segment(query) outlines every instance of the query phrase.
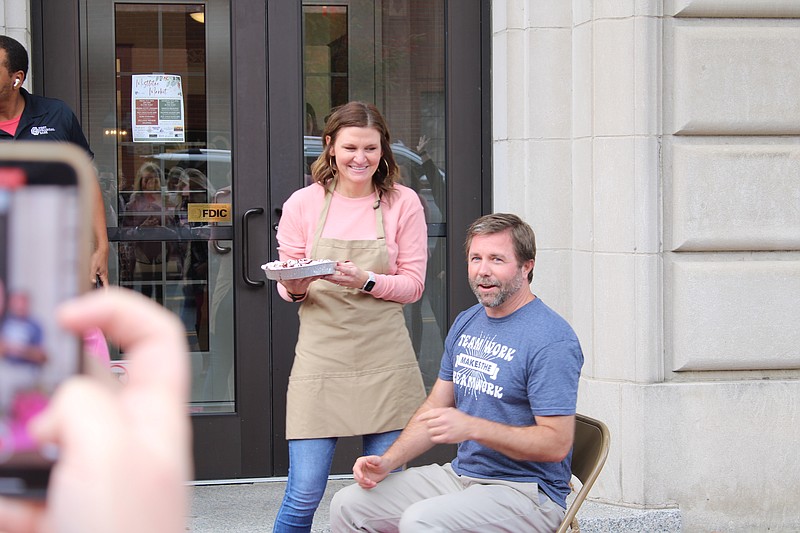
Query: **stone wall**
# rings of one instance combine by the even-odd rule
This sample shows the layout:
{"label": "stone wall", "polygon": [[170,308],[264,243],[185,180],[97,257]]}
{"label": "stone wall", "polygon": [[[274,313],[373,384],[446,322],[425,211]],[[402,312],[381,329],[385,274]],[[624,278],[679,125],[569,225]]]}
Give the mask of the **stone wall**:
{"label": "stone wall", "polygon": [[794,495],[800,492],[800,467],[792,456],[800,435],[800,306],[795,295],[800,293],[800,81],[800,3],[787,0],[493,1],[494,176],[495,210],[521,213],[537,232],[540,248],[532,288],[574,324],[586,353],[578,410],[606,421],[613,433],[610,458],[591,495],[603,501],[642,508],[679,507],[686,531],[798,530],[800,518]]}
{"label": "stone wall", "polygon": [[[28,0],[0,0],[0,34],[9,36],[20,42],[28,50],[30,55],[31,44],[30,19],[30,10]],[[30,90],[32,86],[30,81],[32,73],[30,67],[24,86],[26,89]]]}

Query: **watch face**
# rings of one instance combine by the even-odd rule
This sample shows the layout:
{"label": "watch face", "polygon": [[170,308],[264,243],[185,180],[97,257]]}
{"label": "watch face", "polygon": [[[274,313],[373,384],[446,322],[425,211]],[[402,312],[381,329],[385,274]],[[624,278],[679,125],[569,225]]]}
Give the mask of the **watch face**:
{"label": "watch face", "polygon": [[368,279],[361,290],[364,292],[370,292],[373,288],[375,284],[375,276],[373,272],[369,271],[368,272]]}

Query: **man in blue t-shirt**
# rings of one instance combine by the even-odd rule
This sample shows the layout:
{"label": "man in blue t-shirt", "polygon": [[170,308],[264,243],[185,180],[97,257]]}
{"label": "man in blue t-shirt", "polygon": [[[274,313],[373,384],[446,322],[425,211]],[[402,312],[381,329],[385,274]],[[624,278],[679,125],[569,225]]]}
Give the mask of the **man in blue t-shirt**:
{"label": "man in blue t-shirt", "polygon": [[[331,503],[332,531],[555,531],[564,516],[571,472],[570,466],[575,423],[577,391],[583,356],[577,337],[567,322],[530,292],[535,256],[535,236],[529,225],[513,214],[492,214],[478,219],[468,229],[466,245],[470,286],[480,303],[459,314],[447,335],[439,376],[429,395],[394,444],[381,456],[359,457],[353,468],[356,483],[338,492]],[[416,467],[388,475],[437,444],[458,444],[457,456],[450,464]]]}
{"label": "man in blue t-shirt", "polygon": [[25,292],[17,291],[11,293],[8,299],[8,311],[0,323],[0,414],[5,416],[10,408],[17,393],[37,388],[40,378],[42,368],[47,359],[44,347],[43,329],[39,323],[31,314],[30,296]]}

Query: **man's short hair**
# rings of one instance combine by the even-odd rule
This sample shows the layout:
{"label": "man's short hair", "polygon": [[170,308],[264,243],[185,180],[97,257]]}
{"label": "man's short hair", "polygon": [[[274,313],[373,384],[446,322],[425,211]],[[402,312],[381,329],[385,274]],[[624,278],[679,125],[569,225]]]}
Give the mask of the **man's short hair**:
{"label": "man's short hair", "polygon": [[[518,266],[530,260],[535,260],[536,250],[535,235],[531,227],[516,215],[507,213],[496,213],[481,217],[472,223],[468,229],[465,245],[465,251],[468,256],[473,237],[477,235],[490,235],[509,230],[511,235]],[[528,273],[528,283],[533,280],[533,269]]]}
{"label": "man's short hair", "polygon": [[6,52],[6,67],[11,74],[21,70],[26,77],[28,72],[28,65],[29,61],[27,52],[23,45],[16,40],[8,36],[0,35],[0,48]]}

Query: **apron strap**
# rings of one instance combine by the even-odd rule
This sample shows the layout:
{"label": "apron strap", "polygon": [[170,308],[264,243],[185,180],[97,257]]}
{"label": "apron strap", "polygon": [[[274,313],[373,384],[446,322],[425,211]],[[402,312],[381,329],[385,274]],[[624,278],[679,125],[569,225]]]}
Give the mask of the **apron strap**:
{"label": "apron strap", "polygon": [[312,259],[316,258],[317,246],[322,233],[329,209],[333,194],[333,190],[335,187],[335,177],[334,179],[333,186],[329,189],[325,187],[325,203],[318,219],[317,225],[313,239],[312,250]]}
{"label": "apron strap", "polygon": [[385,240],[385,233],[383,224],[383,220],[381,204],[381,197],[376,190],[376,203],[377,207],[375,208],[376,214],[376,234],[378,240]]}
{"label": "apron strap", "polygon": [[[313,239],[312,250],[312,259],[316,259],[317,246],[320,238],[326,221],[336,184],[336,178],[333,178],[330,188],[325,187],[325,203],[318,219],[317,225]],[[375,190],[376,200],[376,234],[378,240],[385,240],[385,233],[383,225],[383,220],[382,211],[380,203],[381,198],[377,190]]]}

